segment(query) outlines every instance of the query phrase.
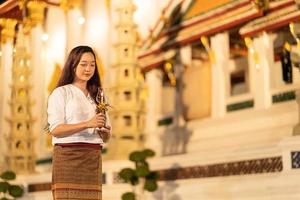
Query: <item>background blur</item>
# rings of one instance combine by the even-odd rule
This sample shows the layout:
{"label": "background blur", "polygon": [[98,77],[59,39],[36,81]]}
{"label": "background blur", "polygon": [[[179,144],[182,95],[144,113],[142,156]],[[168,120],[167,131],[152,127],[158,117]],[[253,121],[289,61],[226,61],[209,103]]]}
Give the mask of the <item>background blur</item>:
{"label": "background blur", "polygon": [[47,118],[46,114],[47,98],[55,87],[69,51],[77,45],[89,45],[95,50],[102,83],[109,103],[113,108],[109,109],[113,130],[113,137],[103,150],[103,200],[119,200],[124,192],[131,190],[130,185],[122,183],[117,174],[121,169],[132,165],[127,156],[133,151],[148,148],[156,152],[156,156],[150,159],[150,168],[160,175],[157,190],[153,193],[145,192],[142,200],[227,200],[300,199],[300,135],[298,96],[300,77],[300,2],[295,0],[102,0],[0,0],[0,41],[0,172],[9,169],[17,173],[17,182],[25,187],[25,196],[21,199],[51,199],[51,159],[52,151],[51,136],[46,132]]}

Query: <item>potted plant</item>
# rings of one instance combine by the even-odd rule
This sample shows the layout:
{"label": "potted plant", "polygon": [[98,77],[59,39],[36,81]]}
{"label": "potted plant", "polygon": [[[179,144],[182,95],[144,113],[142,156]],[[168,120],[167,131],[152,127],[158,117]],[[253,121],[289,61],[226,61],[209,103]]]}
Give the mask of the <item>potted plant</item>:
{"label": "potted plant", "polygon": [[15,185],[8,182],[16,178],[16,174],[14,172],[10,171],[4,171],[0,176],[0,200],[12,200],[18,197],[19,197],[23,196],[24,192],[23,188],[18,185]]}
{"label": "potted plant", "polygon": [[135,168],[126,168],[122,169],[119,173],[120,178],[126,182],[132,185],[132,192],[127,192],[122,195],[122,200],[145,200],[144,193],[144,191],[147,191],[152,192],[156,190],[158,186],[157,181],[159,177],[158,173],[150,170],[149,165],[146,159],[155,155],[155,152],[149,149],[144,149],[146,150],[132,152],[129,156],[129,160],[135,163]]}

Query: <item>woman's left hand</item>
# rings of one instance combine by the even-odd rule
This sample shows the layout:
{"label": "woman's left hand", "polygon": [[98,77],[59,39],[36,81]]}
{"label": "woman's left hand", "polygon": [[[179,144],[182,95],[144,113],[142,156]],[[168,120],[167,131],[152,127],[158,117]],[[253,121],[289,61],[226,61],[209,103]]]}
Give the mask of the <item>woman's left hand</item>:
{"label": "woman's left hand", "polygon": [[99,129],[97,133],[98,133],[101,138],[102,138],[103,142],[107,142],[110,138],[111,134],[111,126],[107,125],[108,126],[105,126]]}

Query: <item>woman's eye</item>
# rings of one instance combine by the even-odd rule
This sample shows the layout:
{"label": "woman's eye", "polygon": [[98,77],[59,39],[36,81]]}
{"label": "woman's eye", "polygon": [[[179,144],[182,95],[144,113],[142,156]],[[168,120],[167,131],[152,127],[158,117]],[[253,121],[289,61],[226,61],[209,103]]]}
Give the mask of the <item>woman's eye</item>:
{"label": "woman's eye", "polygon": [[79,64],[83,67],[86,67],[88,65],[86,64]]}

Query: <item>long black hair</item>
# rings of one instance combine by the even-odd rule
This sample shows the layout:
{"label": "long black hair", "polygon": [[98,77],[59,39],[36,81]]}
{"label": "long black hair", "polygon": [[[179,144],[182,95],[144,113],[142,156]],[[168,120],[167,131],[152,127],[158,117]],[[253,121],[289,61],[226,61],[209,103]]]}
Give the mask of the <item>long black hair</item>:
{"label": "long black hair", "polygon": [[[74,81],[76,68],[78,65],[83,54],[86,53],[92,53],[94,57],[95,61],[96,61],[96,56],[96,55],[91,47],[87,46],[78,46],[74,48],[73,48],[69,54],[61,75],[57,85],[56,87],[64,86],[65,85],[70,84]],[[95,63],[95,71],[93,75],[87,83],[87,89],[94,100],[96,101],[97,92],[99,87],[101,90],[101,81],[99,76],[97,62],[96,62]]]}

